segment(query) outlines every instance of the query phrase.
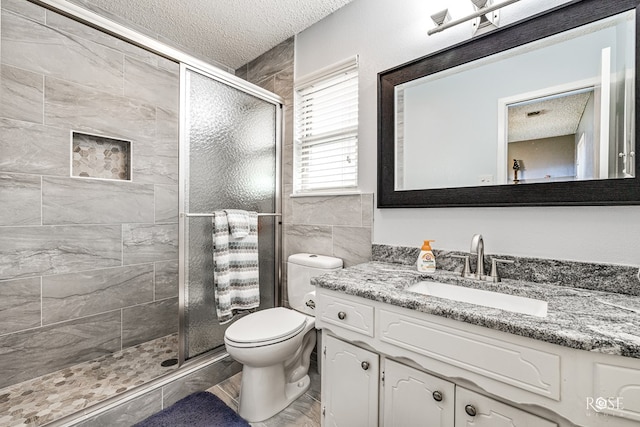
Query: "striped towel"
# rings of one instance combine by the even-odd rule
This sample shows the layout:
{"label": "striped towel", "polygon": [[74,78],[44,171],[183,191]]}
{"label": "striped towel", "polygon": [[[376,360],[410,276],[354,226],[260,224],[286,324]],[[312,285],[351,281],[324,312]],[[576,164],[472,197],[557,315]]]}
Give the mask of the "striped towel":
{"label": "striped towel", "polygon": [[[230,322],[238,310],[246,310],[258,307],[260,302],[259,291],[258,247],[257,232],[257,212],[246,212],[246,219],[235,210],[230,216],[227,211],[215,211],[213,219],[213,252],[215,301],[218,320],[222,324]],[[239,227],[229,224],[239,218],[241,223],[245,219],[248,226],[248,231],[245,237],[234,238],[231,232],[232,227],[242,228],[242,223]]]}

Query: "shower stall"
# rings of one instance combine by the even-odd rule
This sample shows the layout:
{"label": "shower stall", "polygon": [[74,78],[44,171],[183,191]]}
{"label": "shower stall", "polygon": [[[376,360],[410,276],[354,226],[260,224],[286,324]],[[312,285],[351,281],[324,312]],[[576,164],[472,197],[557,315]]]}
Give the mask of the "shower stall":
{"label": "shower stall", "polygon": [[[282,99],[270,92],[71,3],[59,0],[1,1],[0,53],[2,94],[0,116],[0,362],[0,425],[104,425],[134,423],[211,381],[221,381],[239,370],[239,365],[224,355],[224,327],[217,322],[213,288],[212,211],[224,209],[243,209],[259,212],[260,309],[277,305],[281,277],[280,162]],[[116,417],[119,407],[127,409]]]}
{"label": "shower stall", "polygon": [[224,83],[211,76],[183,65],[181,69],[184,121],[181,149],[180,238],[180,360],[184,361],[205,352],[224,346],[224,331],[228,325],[222,326],[217,322],[213,288],[212,212],[225,208],[258,211],[259,272],[260,280],[260,309],[273,307],[277,298],[276,290],[280,275],[280,225],[279,164],[280,106],[270,100],[261,98]]}

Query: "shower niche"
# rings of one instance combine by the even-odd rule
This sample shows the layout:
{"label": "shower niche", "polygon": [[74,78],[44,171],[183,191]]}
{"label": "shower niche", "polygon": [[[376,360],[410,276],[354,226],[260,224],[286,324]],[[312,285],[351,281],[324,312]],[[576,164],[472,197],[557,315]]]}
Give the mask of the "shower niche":
{"label": "shower niche", "polygon": [[125,181],[131,181],[131,141],[96,135],[72,131],[72,140],[71,173],[73,177],[101,179]]}

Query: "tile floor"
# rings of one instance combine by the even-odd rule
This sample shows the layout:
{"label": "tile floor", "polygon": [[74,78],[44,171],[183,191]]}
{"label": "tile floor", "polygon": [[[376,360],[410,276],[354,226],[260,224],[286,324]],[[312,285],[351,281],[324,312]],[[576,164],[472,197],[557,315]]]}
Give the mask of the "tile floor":
{"label": "tile floor", "polygon": [[154,379],[175,369],[177,365],[170,367],[163,367],[159,364],[164,360],[177,357],[177,333],[111,354],[30,380],[0,389],[0,426],[5,427],[30,426],[39,426],[69,415]]}
{"label": "tile floor", "polygon": [[[281,412],[273,417],[258,423],[250,423],[254,427],[318,427],[321,425],[320,382],[320,377],[315,366],[311,366],[309,373],[312,382],[309,390]],[[217,396],[233,409],[237,411],[240,385],[242,373],[239,373],[207,390]]]}

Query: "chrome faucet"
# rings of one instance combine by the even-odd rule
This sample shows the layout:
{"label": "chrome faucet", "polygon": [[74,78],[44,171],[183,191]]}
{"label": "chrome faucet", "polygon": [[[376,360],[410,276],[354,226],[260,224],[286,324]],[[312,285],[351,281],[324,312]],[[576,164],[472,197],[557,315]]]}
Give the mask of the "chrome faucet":
{"label": "chrome faucet", "polygon": [[475,234],[472,238],[470,252],[471,255],[477,255],[476,271],[473,277],[477,279],[481,280],[485,278],[484,265],[484,243],[483,238],[481,234]]}

